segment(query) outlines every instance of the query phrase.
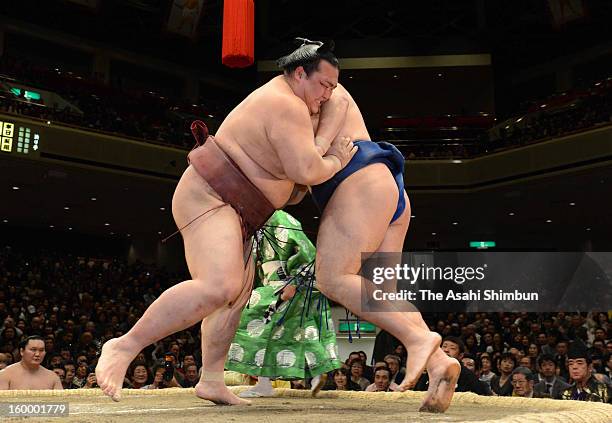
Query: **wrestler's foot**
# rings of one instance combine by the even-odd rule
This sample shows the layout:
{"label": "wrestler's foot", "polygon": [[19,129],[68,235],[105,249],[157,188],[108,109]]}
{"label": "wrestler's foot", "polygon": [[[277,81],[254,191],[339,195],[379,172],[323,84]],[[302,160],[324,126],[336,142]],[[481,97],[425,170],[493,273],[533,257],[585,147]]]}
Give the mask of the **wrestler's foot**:
{"label": "wrestler's foot", "polygon": [[405,343],[408,356],[407,367],[405,378],[399,386],[398,391],[404,391],[413,388],[422,374],[430,357],[440,346],[441,336],[434,332],[424,331],[422,338],[417,341],[413,339],[411,343]]}
{"label": "wrestler's foot", "polygon": [[204,382],[199,382],[195,387],[195,392],[198,397],[212,402],[218,405],[250,405],[252,402],[240,398],[231,392],[223,382],[211,381],[206,381]]}
{"label": "wrestler's foot", "polygon": [[103,346],[95,371],[97,382],[104,393],[110,397],[115,401],[119,401],[121,397],[121,391],[126,373],[129,365],[141,349],[132,345],[123,337],[108,340]]}
{"label": "wrestler's foot", "polygon": [[428,364],[429,386],[428,390],[419,409],[420,412],[441,413],[446,411],[450,405],[460,373],[461,368],[459,363],[456,359],[449,357],[440,350],[440,352],[433,355]]}

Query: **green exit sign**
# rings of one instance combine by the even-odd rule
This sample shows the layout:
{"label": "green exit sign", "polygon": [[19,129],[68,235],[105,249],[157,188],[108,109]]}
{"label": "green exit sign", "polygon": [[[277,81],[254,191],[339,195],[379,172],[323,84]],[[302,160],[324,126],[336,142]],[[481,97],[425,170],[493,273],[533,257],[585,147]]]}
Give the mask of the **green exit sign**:
{"label": "green exit sign", "polygon": [[40,100],[41,96],[39,92],[30,91],[15,87],[11,87],[10,90],[14,95],[18,97],[22,95],[23,95],[24,98],[32,100]]}
{"label": "green exit sign", "polygon": [[477,248],[482,249],[491,248],[496,246],[496,243],[493,241],[471,241],[468,245],[472,248]]}
{"label": "green exit sign", "polygon": [[[339,333],[348,333],[350,327],[350,332],[355,333],[357,332],[357,321],[348,322],[344,321],[345,322],[340,322],[339,327]],[[373,324],[368,322],[360,321],[359,324],[359,331],[362,333],[376,333],[376,326]]]}

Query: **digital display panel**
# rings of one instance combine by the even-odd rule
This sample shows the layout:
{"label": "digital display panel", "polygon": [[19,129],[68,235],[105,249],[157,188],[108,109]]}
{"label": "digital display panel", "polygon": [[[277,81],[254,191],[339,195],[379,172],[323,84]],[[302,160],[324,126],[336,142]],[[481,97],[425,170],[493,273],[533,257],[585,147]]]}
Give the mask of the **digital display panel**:
{"label": "digital display panel", "polygon": [[0,152],[5,153],[25,154],[26,155],[38,150],[40,146],[40,134],[28,126],[24,126],[10,122],[0,120]]}

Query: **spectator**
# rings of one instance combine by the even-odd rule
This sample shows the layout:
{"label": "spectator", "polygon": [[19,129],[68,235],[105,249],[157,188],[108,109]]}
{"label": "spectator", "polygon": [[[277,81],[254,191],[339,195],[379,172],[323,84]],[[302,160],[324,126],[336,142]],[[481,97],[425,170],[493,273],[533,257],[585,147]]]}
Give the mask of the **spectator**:
{"label": "spectator", "polygon": [[567,363],[568,341],[564,340],[557,341],[555,352],[555,359],[558,364],[560,370],[560,374],[564,379],[569,381],[569,374],[567,368]]}
{"label": "spectator", "polygon": [[152,382],[152,378],[148,369],[145,362],[141,361],[135,361],[132,365],[128,372],[129,377],[129,381],[133,389],[140,389],[147,385],[148,383]]}
{"label": "spectator", "polygon": [[549,329],[547,332],[547,343],[541,347],[541,352],[544,354],[555,355],[555,348],[557,343],[559,339],[559,334],[558,330],[554,329]]}
{"label": "spectator", "polygon": [[362,390],[360,386],[352,381],[348,370],[343,368],[335,370],[332,374],[331,383],[323,388],[323,390],[339,390],[360,391]]}
{"label": "spectator", "polygon": [[607,335],[606,330],[602,327],[596,327],[594,331],[594,340],[592,341],[600,341],[605,344],[605,343],[607,339]]}
{"label": "spectator", "polygon": [[363,364],[360,358],[354,358],[349,364],[351,375],[351,380],[355,383],[361,387],[361,390],[365,390],[370,383],[371,382],[363,377]]}
{"label": "spectator", "polygon": [[162,389],[170,387],[180,387],[174,376],[172,378],[169,382],[164,379],[164,374],[166,370],[163,364],[156,364],[153,368],[152,372],[153,376],[153,382],[150,384],[142,387],[141,389]]}
{"label": "spectator", "polygon": [[530,369],[523,367],[518,367],[512,371],[511,382],[513,387],[512,396],[516,396],[530,398],[545,398],[549,397],[548,394],[536,393],[533,388],[534,386],[534,376]]}
{"label": "spectator", "polygon": [[64,369],[65,379],[64,379],[66,384],[65,388],[68,389],[74,389],[78,388],[71,383],[74,381],[74,377],[76,374],[76,367],[72,361],[68,361],[64,362]]}
{"label": "spectator", "polygon": [[[48,367],[53,369],[54,368],[61,367],[62,363],[63,360],[61,355],[56,353],[55,354],[51,354],[48,360]],[[45,351],[46,355],[48,352],[46,349]],[[45,348],[47,344],[45,341]]]}
{"label": "spectator", "polygon": [[175,369],[184,376],[186,374],[186,370],[188,366],[192,365],[196,365],[197,367],[195,357],[191,354],[186,354],[183,358],[182,364],[181,364],[180,368]]}
{"label": "spectator", "polygon": [[359,352],[354,351],[350,353],[348,358],[346,362],[348,366],[354,360],[361,360],[361,356],[359,353]]}
{"label": "spectator", "polygon": [[533,358],[527,355],[528,356],[521,357],[518,361],[520,367],[524,367],[529,369],[530,371],[535,372],[535,362]]}
{"label": "spectator", "polygon": [[391,388],[391,370],[387,367],[377,367],[374,372],[374,383],[366,387],[366,391],[373,392],[384,392],[397,389],[397,384],[394,389]]}
{"label": "spectator", "polygon": [[53,367],[53,372],[58,376],[62,385],[63,389],[66,389],[65,376],[65,370],[61,367],[55,367],[54,369]]}
{"label": "spectator", "polygon": [[399,385],[404,381],[405,373],[401,369],[401,359],[397,356],[392,354],[388,354],[390,355],[385,356],[384,361],[390,369],[391,373],[391,382],[394,382]]}
{"label": "spectator", "polygon": [[72,381],[72,384],[76,389],[84,387],[87,382],[87,377],[89,373],[89,370],[86,362],[81,361],[76,368],[76,372],[75,376]]}
{"label": "spectator", "polygon": [[159,365],[155,365],[152,372],[153,376],[153,382],[140,388],[141,389],[160,389],[165,387],[164,380],[164,376],[165,368]]}
{"label": "spectator", "polygon": [[87,376],[85,384],[83,388],[87,389],[91,389],[99,387],[97,383],[95,372],[91,371]]}
{"label": "spectator", "polygon": [[[364,377],[369,380],[373,380],[373,368],[367,364],[367,356],[365,352],[363,351],[359,351],[358,353],[362,362],[364,365]],[[401,368],[401,363],[400,366]]]}
{"label": "spectator", "polygon": [[472,355],[468,354],[464,354],[461,359],[461,363],[462,363],[464,367],[471,371],[478,377],[479,375],[477,369],[476,361]]}
{"label": "spectator", "polygon": [[195,387],[199,380],[198,375],[198,368],[195,362],[194,364],[190,364],[185,367],[185,375],[182,381],[180,381],[180,385],[184,388]]}
{"label": "spectator", "polygon": [[[54,336],[52,335],[48,335],[46,336],[45,337],[45,350],[47,354],[56,354],[55,349],[55,345]],[[61,354],[60,357],[61,359]]]}
{"label": "spectator", "polygon": [[401,358],[401,363],[400,368],[405,368],[407,360],[407,351],[403,344],[399,343],[395,348],[394,350],[394,354]]}
{"label": "spectator", "polygon": [[471,334],[469,335],[464,337],[464,341],[466,348],[466,353],[471,355],[472,357],[476,357],[478,352],[478,348],[477,341],[475,334]]}
{"label": "spectator", "polygon": [[22,389],[26,390],[47,389],[63,389],[60,379],[55,373],[41,366],[45,356],[44,340],[41,336],[30,336],[20,343],[19,348],[21,359],[18,363],[13,364],[0,371],[0,390],[15,390]]}
{"label": "spectator", "polygon": [[488,387],[491,388],[490,384],[493,377],[497,375],[491,370],[492,366],[491,359],[486,353],[483,353],[480,358],[480,366],[481,372],[480,370],[479,380],[487,384]]}
{"label": "spectator", "polygon": [[4,353],[0,353],[0,370],[2,370],[7,367],[10,363],[9,354]]}
{"label": "spectator", "polygon": [[530,357],[532,362],[535,363],[541,352],[539,345],[538,345],[534,343],[529,343],[527,350],[527,356]]}
{"label": "spectator", "polygon": [[607,353],[605,357],[606,357],[606,364],[604,370],[604,374],[608,376],[608,377],[612,379],[612,353]]}
{"label": "spectator", "polygon": [[511,376],[512,372],[516,366],[516,358],[510,353],[503,353],[500,357],[498,367],[500,374],[499,376],[494,376],[491,380],[491,388],[498,396],[510,396],[513,390]]}
{"label": "spectator", "polygon": [[15,321],[16,320],[11,317],[6,317],[3,324],[2,328],[0,328],[0,337],[6,328],[14,328],[16,334],[19,338],[24,335],[23,334],[22,330],[15,326]]}
{"label": "spectator", "polygon": [[493,334],[489,332],[485,332],[482,338],[482,342],[480,346],[480,351],[482,352],[486,352],[490,354],[494,353],[493,342]]}
{"label": "spectator", "polygon": [[569,400],[590,401],[608,403],[612,403],[612,398],[609,387],[603,383],[599,382],[592,374],[591,369],[591,359],[584,345],[575,341],[572,345],[568,352],[568,368],[571,379],[573,382],[570,387],[562,391],[561,398],[565,400]]}
{"label": "spectator", "polygon": [[540,381],[534,385],[534,391],[537,393],[550,395],[549,396],[554,399],[560,399],[562,391],[571,386],[565,382],[560,376],[557,376],[557,364],[553,356],[549,354],[543,354],[538,360],[538,365],[540,369],[541,376],[540,377]]}
{"label": "spectator", "polygon": [[605,342],[599,339],[594,339],[592,343],[592,346],[590,351],[592,355],[597,355],[601,357],[603,357],[606,353]]}
{"label": "spectator", "polygon": [[291,389],[296,389],[303,390],[307,389],[307,387],[305,381],[301,379],[297,380],[294,380],[290,381],[291,387]]}

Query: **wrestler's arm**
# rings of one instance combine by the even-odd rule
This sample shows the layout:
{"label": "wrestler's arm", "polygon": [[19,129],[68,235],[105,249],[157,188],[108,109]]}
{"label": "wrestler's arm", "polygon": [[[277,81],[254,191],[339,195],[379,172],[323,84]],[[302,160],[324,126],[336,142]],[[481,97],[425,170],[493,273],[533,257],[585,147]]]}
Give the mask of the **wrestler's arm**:
{"label": "wrestler's arm", "polygon": [[1,371],[0,372],[0,390],[7,390],[9,389],[10,375],[10,371],[9,371],[5,369]]}
{"label": "wrestler's arm", "polygon": [[333,92],[329,100],[322,104],[318,122],[318,126],[316,130],[315,145],[320,155],[325,155],[332,142],[338,135],[340,130],[344,124],[347,114],[349,103],[348,97],[345,91],[336,89]]}
{"label": "wrestler's arm", "polygon": [[59,377],[53,372],[52,371],[53,375],[51,377],[53,384],[52,390],[63,390],[63,386]]}
{"label": "wrestler's arm", "polygon": [[300,100],[279,98],[271,105],[272,109],[281,111],[276,117],[270,118],[267,129],[268,137],[280,158],[282,166],[288,178],[298,184],[303,185],[316,185],[326,181],[341,169],[341,162],[336,156],[321,157],[314,145],[314,135],[309,113],[304,105],[299,104]]}

